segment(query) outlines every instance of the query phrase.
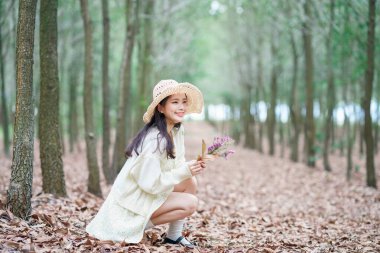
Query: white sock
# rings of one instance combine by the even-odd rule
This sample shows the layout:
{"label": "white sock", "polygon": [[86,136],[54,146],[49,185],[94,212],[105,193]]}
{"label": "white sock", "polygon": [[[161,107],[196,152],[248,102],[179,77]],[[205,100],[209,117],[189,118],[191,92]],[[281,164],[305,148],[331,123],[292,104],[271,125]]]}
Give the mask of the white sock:
{"label": "white sock", "polygon": [[[182,236],[183,224],[184,226],[185,219],[180,219],[182,220],[177,220],[170,223],[169,222],[169,226],[166,237],[170,239],[175,241],[176,240],[181,236]],[[183,243],[187,243],[185,244],[191,243],[187,241],[186,238],[184,238],[180,241]]]}
{"label": "white sock", "polygon": [[150,219],[146,225],[144,230],[150,229],[151,228],[155,226],[152,222]]}

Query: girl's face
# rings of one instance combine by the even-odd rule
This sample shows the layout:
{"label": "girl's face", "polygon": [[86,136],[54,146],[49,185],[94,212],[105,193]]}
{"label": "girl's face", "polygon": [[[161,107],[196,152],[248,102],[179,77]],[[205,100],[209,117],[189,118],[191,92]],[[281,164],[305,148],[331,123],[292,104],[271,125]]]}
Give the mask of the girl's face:
{"label": "girl's face", "polygon": [[183,121],[183,118],[186,113],[187,109],[187,98],[185,93],[180,93],[178,94],[174,94],[170,96],[169,97],[164,105],[158,105],[158,111],[164,114],[167,122],[167,125],[170,126]]}

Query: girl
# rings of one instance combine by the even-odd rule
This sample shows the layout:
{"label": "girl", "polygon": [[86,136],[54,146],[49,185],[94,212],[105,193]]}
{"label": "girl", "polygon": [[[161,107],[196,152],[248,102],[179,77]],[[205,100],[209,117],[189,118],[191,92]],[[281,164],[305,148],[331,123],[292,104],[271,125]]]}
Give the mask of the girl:
{"label": "girl", "polygon": [[124,241],[128,243],[137,243],[141,241],[144,231],[156,225],[169,223],[169,228],[164,242],[183,245],[191,248],[195,246],[181,235],[185,217],[190,216],[196,209],[198,201],[196,195],[196,180],[194,176],[200,174],[206,167],[204,161],[185,161],[184,136],[184,129],[181,123],[186,113],[200,113],[203,106],[203,96],[199,89],[190,83],[179,83],[173,80],[162,80],[153,89],[153,99],[142,119],[146,124],[140,131],[127,148],[126,155],[128,159],[118,175],[106,200],[95,217],[86,227],[86,231],[91,235],[102,240]]}

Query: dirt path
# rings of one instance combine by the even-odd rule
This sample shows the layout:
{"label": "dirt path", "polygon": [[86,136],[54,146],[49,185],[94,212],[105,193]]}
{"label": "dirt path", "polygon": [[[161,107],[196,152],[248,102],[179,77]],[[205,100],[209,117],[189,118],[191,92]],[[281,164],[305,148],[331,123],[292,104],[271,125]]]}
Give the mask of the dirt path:
{"label": "dirt path", "polygon": [[[236,154],[229,160],[220,159],[209,165],[208,170],[204,175],[199,177],[199,185],[200,211],[204,210],[198,217],[208,220],[203,228],[205,236],[209,240],[204,244],[214,247],[222,246],[251,248],[257,251],[265,248],[268,252],[286,250],[291,252],[300,251],[326,252],[330,251],[375,252],[380,252],[380,192],[360,185],[364,182],[362,175],[355,175],[356,180],[350,185],[345,182],[344,171],[338,171],[332,174],[327,174],[320,169],[311,169],[300,163],[293,163],[286,159],[271,157],[257,152],[236,147]],[[211,143],[210,136],[216,135],[210,126],[204,125],[197,127],[189,123],[187,134],[194,137],[188,139],[187,145],[191,154],[199,152],[200,147],[199,140],[194,136],[204,136]]]}
{"label": "dirt path", "polygon": [[[207,170],[198,177],[199,188],[199,206],[197,212],[187,219],[185,233],[189,238],[198,242],[199,252],[380,252],[380,192],[364,186],[363,172],[356,173],[351,184],[346,183],[344,176],[344,168],[329,174],[324,173],[320,168],[311,169],[300,163],[293,163],[287,160],[236,147],[236,152],[229,160],[219,159],[209,164]],[[31,221],[27,223],[19,220],[3,209],[10,173],[9,169],[10,161],[2,160],[0,170],[2,176],[0,182],[0,251],[22,250],[40,252],[98,252],[103,251],[122,252],[128,250],[132,252],[169,252],[184,251],[179,247],[161,245],[161,240],[167,226],[159,226],[147,232],[149,240],[144,244],[132,245],[100,241],[88,237],[84,232],[84,227],[97,211],[103,200],[85,192],[87,179],[85,156],[83,152],[65,155],[64,160],[69,197],[57,199],[47,194],[41,194],[41,179],[39,169],[35,169],[34,178],[33,214]],[[187,158],[194,159],[201,151],[201,138],[211,145],[213,137],[217,135],[212,127],[204,123],[187,122],[185,131]],[[107,194],[109,187],[102,182],[103,194]],[[35,168],[39,168],[37,151]],[[336,159],[334,165],[338,166],[340,159]]]}

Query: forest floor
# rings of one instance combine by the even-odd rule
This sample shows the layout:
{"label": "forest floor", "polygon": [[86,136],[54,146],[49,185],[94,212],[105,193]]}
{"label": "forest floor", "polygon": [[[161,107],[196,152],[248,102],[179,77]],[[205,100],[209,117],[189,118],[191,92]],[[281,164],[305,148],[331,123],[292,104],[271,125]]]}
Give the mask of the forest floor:
{"label": "forest floor", "polygon": [[[202,175],[197,176],[199,184],[199,205],[197,211],[187,219],[184,232],[189,239],[198,242],[197,250],[188,250],[177,246],[161,244],[167,225],[157,226],[147,232],[147,239],[144,243],[134,244],[114,243],[110,241],[100,241],[88,236],[85,231],[85,226],[97,212],[104,200],[86,192],[87,172],[84,148],[78,152],[64,155],[65,176],[68,194],[68,198],[55,198],[48,194],[41,193],[41,175],[37,148],[36,146],[32,205],[33,209],[30,220],[26,222],[15,217],[5,209],[6,192],[9,182],[11,160],[0,159],[0,252],[264,252],[268,253],[275,252],[380,252],[380,191],[365,186],[365,175],[364,158],[355,157],[356,170],[350,183],[345,180],[345,158],[338,155],[331,155],[332,173],[323,172],[320,160],[315,168],[310,168],[301,163],[293,163],[287,158],[273,157],[237,146],[234,154],[229,160],[219,159],[209,163],[206,171]],[[187,158],[193,159],[200,153],[202,137],[209,145],[217,134],[212,127],[203,123],[185,123]],[[106,196],[110,188],[102,181],[103,196]],[[379,154],[376,158],[376,167],[379,175],[380,159]]]}

